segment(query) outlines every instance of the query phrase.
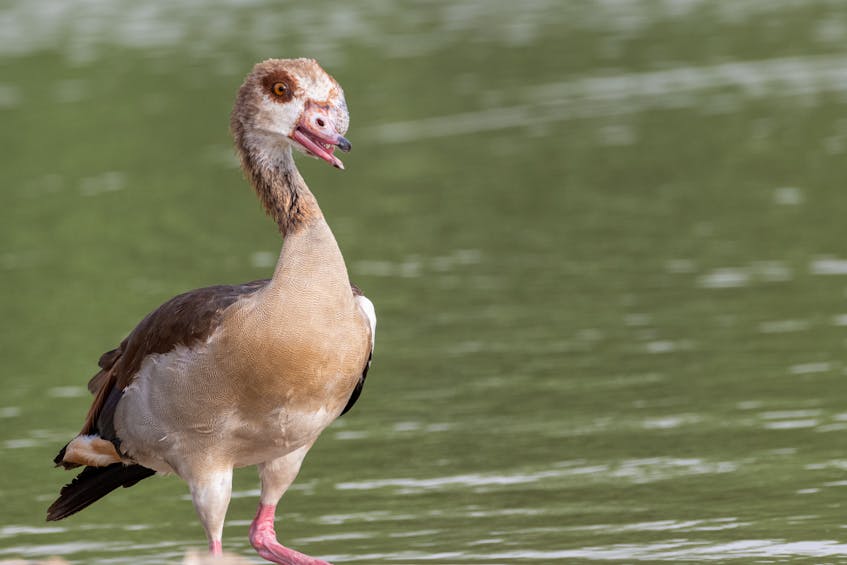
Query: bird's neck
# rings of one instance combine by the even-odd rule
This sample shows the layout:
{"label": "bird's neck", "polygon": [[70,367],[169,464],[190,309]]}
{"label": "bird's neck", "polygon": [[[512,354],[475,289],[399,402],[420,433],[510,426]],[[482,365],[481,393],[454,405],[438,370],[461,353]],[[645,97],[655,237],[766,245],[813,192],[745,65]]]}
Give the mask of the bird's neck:
{"label": "bird's neck", "polygon": [[325,220],[316,200],[297,169],[289,146],[285,144],[272,152],[255,148],[245,147],[239,144],[242,165],[266,210],[277,222],[284,241],[272,280],[268,288],[270,292],[269,298],[274,295],[296,293],[350,294],[347,270],[336,240]]}
{"label": "bird's neck", "polygon": [[276,222],[283,237],[293,234],[323,219],[323,215],[317,202],[295,165],[290,146],[284,142],[268,147],[267,139],[239,139],[238,147],[243,169],[254,188],[265,210]]}

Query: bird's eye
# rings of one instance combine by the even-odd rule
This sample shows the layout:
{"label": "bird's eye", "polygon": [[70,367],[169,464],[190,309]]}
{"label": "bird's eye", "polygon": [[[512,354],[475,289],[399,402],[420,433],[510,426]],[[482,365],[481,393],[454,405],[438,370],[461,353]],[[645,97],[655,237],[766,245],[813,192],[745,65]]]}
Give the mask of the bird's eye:
{"label": "bird's eye", "polygon": [[276,82],[272,88],[273,92],[276,96],[283,97],[289,95],[289,88],[287,84],[282,82]]}

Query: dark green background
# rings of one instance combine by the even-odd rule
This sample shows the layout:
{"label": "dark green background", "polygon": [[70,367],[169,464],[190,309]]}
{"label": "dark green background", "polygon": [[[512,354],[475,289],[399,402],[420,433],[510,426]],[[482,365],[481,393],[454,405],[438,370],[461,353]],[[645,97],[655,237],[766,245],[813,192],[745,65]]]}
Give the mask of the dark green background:
{"label": "dark green background", "polygon": [[[836,2],[657,0],[506,1],[218,2],[7,0],[0,3],[0,385],[0,558],[61,555],[78,563],[162,563],[206,544],[181,480],[155,478],[113,495],[68,521],[44,524],[44,510],[71,475],[51,468],[52,456],[79,428],[90,398],[84,388],[101,352],[113,347],[145,313],[176,293],[214,283],[235,283],[269,275],[281,241],[237,169],[227,129],[233,94],[253,63],[266,57],[315,56],[344,86],[350,108],[352,151],[343,173],[305,158],[299,164],[339,239],[351,276],[375,302],[379,323],[374,366],[359,405],[323,435],[280,507],[279,537],[302,551],[342,563],[536,563],[598,561],[839,562],[847,558],[845,348],[847,333],[847,161],[847,8]],[[246,530],[257,500],[255,472],[239,471],[223,547],[251,556]]]}

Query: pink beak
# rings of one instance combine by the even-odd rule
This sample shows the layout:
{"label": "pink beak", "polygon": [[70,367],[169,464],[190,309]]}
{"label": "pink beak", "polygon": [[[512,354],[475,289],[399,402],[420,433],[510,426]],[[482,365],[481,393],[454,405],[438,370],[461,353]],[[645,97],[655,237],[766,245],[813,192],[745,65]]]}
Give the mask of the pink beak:
{"label": "pink beak", "polygon": [[343,162],[333,154],[336,147],[345,152],[349,152],[352,144],[338,132],[329,111],[325,108],[309,102],[304,110],[295,128],[290,137],[304,147],[309,154],[325,161],[337,168],[344,170]]}

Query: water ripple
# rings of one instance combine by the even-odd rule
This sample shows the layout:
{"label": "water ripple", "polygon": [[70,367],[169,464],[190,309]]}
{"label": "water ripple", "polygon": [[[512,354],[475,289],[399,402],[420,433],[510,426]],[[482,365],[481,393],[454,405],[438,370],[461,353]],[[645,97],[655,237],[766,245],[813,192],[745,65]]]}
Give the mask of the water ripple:
{"label": "water ripple", "polygon": [[394,143],[523,127],[531,127],[575,119],[609,117],[665,108],[702,108],[704,104],[700,95],[730,88],[736,98],[755,99],[770,96],[792,96],[820,92],[844,92],[847,86],[847,59],[844,55],[777,58],[754,61],[736,61],[706,66],[682,66],[665,70],[581,78],[531,87],[524,93],[525,103],[512,106],[377,125],[372,128],[371,135],[382,143]]}
{"label": "water ripple", "polygon": [[547,469],[536,471],[521,471],[510,473],[471,473],[422,479],[416,478],[394,478],[337,483],[336,488],[340,490],[373,490],[387,488],[396,488],[401,495],[432,490],[441,490],[453,487],[475,487],[509,486],[541,482],[553,479],[561,479],[579,477],[595,481],[604,481],[627,480],[633,483],[640,484],[664,480],[680,476],[734,472],[739,464],[729,461],[711,462],[696,458],[687,459],[667,457],[631,459],[614,464],[602,463],[585,465],[583,460],[560,462]]}

